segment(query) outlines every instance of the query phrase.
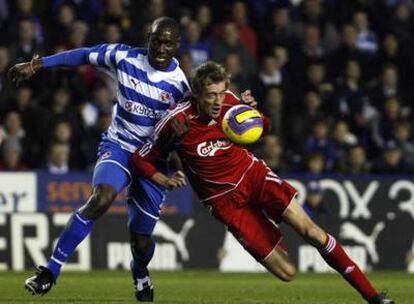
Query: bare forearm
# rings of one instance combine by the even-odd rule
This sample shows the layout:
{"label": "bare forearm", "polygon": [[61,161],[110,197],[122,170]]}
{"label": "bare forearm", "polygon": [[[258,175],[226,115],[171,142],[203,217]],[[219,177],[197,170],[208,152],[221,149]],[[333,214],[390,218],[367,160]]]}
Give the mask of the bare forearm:
{"label": "bare forearm", "polygon": [[150,179],[157,184],[166,188],[167,188],[169,179],[170,178],[160,172],[157,172],[153,175],[152,175]]}

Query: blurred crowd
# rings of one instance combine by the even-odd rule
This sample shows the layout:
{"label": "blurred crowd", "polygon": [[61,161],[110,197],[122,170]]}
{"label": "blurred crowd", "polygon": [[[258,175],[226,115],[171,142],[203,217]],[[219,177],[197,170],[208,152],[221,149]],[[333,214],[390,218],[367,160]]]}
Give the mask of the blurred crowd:
{"label": "blurred crowd", "polygon": [[69,170],[92,170],[101,133],[109,127],[115,95],[113,80],[105,73],[90,66],[42,70],[29,81],[16,88],[6,79],[7,70],[14,64],[30,60],[34,54],[48,55],[65,50],[104,43],[123,43],[145,47],[149,25],[155,18],[166,15],[176,18],[182,26],[182,41],[178,59],[187,76],[192,68],[208,60],[214,60],[223,64],[232,75],[231,89],[237,94],[249,88],[259,102],[260,109],[269,116],[272,122],[272,131],[254,148],[275,172],[282,174],[300,172],[317,176],[322,173],[366,174],[414,174],[413,102],[414,94],[414,60],[410,53],[414,46],[413,23],[414,4],[412,0],[248,0],[244,1],[112,0],[0,0],[0,131],[1,145],[0,170],[19,170],[46,169],[53,173],[65,173]]}

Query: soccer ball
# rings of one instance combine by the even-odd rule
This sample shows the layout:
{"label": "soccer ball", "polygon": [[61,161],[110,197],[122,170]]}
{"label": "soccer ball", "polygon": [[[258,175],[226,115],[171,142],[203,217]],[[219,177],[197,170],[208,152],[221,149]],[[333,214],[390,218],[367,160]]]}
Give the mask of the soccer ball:
{"label": "soccer ball", "polygon": [[226,113],[222,121],[222,129],[226,136],[233,142],[244,145],[247,144],[251,144],[257,141],[260,137],[263,131],[263,117],[261,113],[255,109],[247,105],[242,104],[231,107]]}

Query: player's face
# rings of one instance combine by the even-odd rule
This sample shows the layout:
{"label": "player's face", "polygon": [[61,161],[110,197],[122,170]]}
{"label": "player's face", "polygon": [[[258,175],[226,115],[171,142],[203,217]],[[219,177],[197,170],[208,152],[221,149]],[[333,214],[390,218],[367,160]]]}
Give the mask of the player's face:
{"label": "player's face", "polygon": [[211,84],[206,87],[203,92],[199,98],[200,110],[205,114],[213,118],[219,117],[221,111],[221,107],[225,97],[226,85],[224,81],[217,83]]}
{"label": "player's face", "polygon": [[149,60],[152,66],[158,69],[164,69],[168,67],[179,46],[179,37],[177,32],[167,28],[165,28],[160,30],[156,29],[149,34],[148,53]]}

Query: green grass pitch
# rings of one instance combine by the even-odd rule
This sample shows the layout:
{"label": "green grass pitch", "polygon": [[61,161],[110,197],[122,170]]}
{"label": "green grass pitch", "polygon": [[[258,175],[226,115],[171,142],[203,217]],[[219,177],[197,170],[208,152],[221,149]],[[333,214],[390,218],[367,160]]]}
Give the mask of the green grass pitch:
{"label": "green grass pitch", "polygon": [[[336,274],[298,274],[295,280],[289,283],[283,283],[267,273],[257,273],[253,274],[237,273],[225,274],[213,271],[179,271],[175,272],[153,272],[152,276],[155,284],[155,303],[235,303],[239,304],[246,303],[268,304],[273,303],[288,304],[292,303],[339,304],[364,303],[352,288]],[[24,279],[33,274],[28,272],[0,272],[0,303],[134,303],[133,288],[129,273],[124,271],[94,271],[85,273],[71,272],[63,273],[58,283],[49,294],[42,296],[31,296],[23,287]],[[414,275],[398,272],[373,272],[368,275],[374,285],[380,289],[387,289],[397,304],[414,304]]]}

